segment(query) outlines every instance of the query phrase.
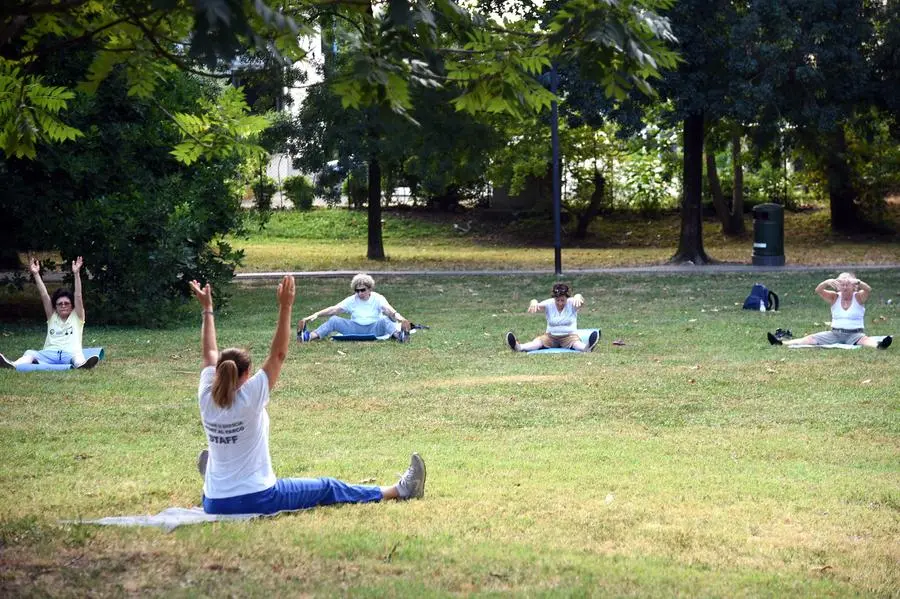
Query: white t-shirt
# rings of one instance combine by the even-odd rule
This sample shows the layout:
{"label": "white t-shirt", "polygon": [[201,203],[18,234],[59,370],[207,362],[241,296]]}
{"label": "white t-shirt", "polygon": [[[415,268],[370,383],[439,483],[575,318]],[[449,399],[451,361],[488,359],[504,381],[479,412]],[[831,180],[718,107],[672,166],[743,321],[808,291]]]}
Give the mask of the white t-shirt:
{"label": "white t-shirt", "polygon": [[276,477],[272,467],[268,441],[269,419],[266,409],[269,399],[268,377],[262,369],[246,381],[236,392],[234,402],[229,409],[221,409],[213,402],[212,387],[216,368],[211,366],[202,370],[198,392],[201,421],[208,439],[209,457],[203,488],[204,495],[209,498],[226,498],[262,491],[275,485]]}
{"label": "white t-shirt", "polygon": [[341,301],[337,306],[350,315],[350,319],[355,322],[362,325],[369,325],[378,321],[382,314],[382,310],[387,304],[386,299],[379,293],[371,291],[370,296],[367,300],[361,300],[357,294],[352,295]]}
{"label": "white t-shirt", "polygon": [[567,298],[566,305],[562,311],[557,310],[555,299],[551,298],[540,302],[539,305],[543,306],[547,322],[547,327],[546,332],[552,335],[564,335],[577,332],[577,312],[573,304],[572,298]]}
{"label": "white t-shirt", "polygon": [[850,307],[846,310],[842,308],[840,295],[831,306],[832,319],[831,324],[832,328],[848,329],[851,330],[864,328],[864,321],[865,307],[859,303],[855,293],[852,295]]}
{"label": "white t-shirt", "polygon": [[79,354],[82,350],[82,339],[84,324],[77,314],[73,311],[66,320],[62,320],[58,313],[54,311],[47,323],[47,333],[44,345],[44,350],[62,350],[72,354]]}

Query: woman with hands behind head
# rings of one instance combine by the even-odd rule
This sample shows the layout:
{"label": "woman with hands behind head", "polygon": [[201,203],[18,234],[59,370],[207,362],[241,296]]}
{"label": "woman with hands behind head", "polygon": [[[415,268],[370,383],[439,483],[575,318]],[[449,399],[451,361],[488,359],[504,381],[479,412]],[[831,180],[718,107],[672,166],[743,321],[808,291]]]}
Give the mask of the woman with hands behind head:
{"label": "woman with hands behind head", "polygon": [[189,285],[202,308],[201,342],[203,367],[198,391],[200,414],[208,442],[208,449],[202,451],[198,459],[198,468],[204,479],[202,504],[205,512],[220,514],[247,513],[272,513],[338,503],[359,503],[393,499],[419,498],[424,495],[425,466],[418,454],[413,454],[409,468],[396,485],[385,487],[351,485],[331,478],[303,479],[295,478],[279,479],[273,471],[269,448],[269,417],[266,410],[270,392],[276,385],[289,348],[292,333],[291,316],[296,284],[291,276],[285,276],[277,288],[278,318],[271,348],[260,370],[251,375],[251,358],[245,349],[231,348],[218,352],[211,286],[192,281]]}
{"label": "woman with hands behind head", "polygon": [[536,299],[532,299],[527,309],[528,313],[544,312],[547,320],[546,332],[527,343],[519,344],[512,330],[506,334],[507,345],[514,351],[531,351],[543,348],[562,347],[584,352],[589,352],[593,350],[599,338],[599,333],[595,331],[591,333],[587,343],[582,342],[577,332],[577,312],[584,303],[584,299],[580,293],[570,298],[570,287],[564,283],[557,283],[552,286],[551,298],[540,302]]}
{"label": "woman with hands behind head", "polygon": [[871,294],[871,286],[858,279],[853,273],[843,272],[837,278],[827,279],[818,284],[815,291],[831,308],[831,330],[808,335],[799,339],[779,339],[771,333],[766,334],[771,345],[822,345],[837,344],[856,345],[885,349],[891,345],[892,337],[887,335],[879,341],[864,334],[865,304]]}
{"label": "woman with hands behind head", "polygon": [[0,354],[0,368],[14,368],[19,365],[32,364],[71,364],[74,368],[92,369],[98,362],[100,357],[94,356],[86,359],[83,352],[83,344],[82,340],[85,316],[80,275],[83,264],[83,257],[79,256],[71,264],[74,280],[74,292],[63,288],[58,289],[50,296],[40,274],[41,267],[39,261],[32,257],[29,266],[39,293],[47,320],[47,332],[43,350],[28,350],[18,359],[12,362]]}

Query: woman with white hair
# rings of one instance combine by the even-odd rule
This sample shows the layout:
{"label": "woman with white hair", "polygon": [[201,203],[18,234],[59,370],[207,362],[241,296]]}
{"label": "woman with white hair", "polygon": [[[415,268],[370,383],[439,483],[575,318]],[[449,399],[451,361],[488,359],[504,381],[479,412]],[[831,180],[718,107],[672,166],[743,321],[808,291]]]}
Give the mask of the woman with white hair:
{"label": "woman with white hair", "polygon": [[215,514],[256,513],[268,514],[340,503],[362,503],[393,499],[403,500],[423,497],[426,473],[424,462],[418,454],[412,454],[408,469],[395,485],[382,487],[351,484],[331,478],[277,478],[273,470],[269,447],[269,416],[267,411],[270,395],[279,379],[290,345],[292,307],[295,297],[295,281],[286,275],[277,287],[278,319],[270,350],[260,369],[253,375],[249,353],[244,349],[234,347],[218,352],[211,286],[192,281],[190,286],[202,309],[201,341],[203,366],[198,391],[200,414],[208,445],[198,456],[198,468],[204,479],[202,504],[205,512]]}
{"label": "woman with white hair", "polygon": [[[374,291],[375,281],[370,275],[361,273],[354,276],[350,285],[353,294],[335,305],[316,311],[298,322],[297,331],[297,341],[304,342],[322,339],[335,332],[345,335],[373,335],[377,337],[391,336],[401,343],[408,341],[411,324],[393,308],[384,296]],[[323,316],[329,316],[328,320],[313,331],[307,330],[307,324]],[[336,316],[345,313],[350,315],[349,319]]]}
{"label": "woman with white hair", "polygon": [[817,285],[815,292],[831,306],[831,330],[816,333],[797,339],[780,339],[771,333],[766,334],[771,345],[823,345],[836,344],[857,345],[885,349],[892,344],[892,336],[885,336],[879,341],[865,334],[864,327],[865,304],[871,294],[871,287],[859,279],[853,273],[843,272],[837,278],[827,279]]}

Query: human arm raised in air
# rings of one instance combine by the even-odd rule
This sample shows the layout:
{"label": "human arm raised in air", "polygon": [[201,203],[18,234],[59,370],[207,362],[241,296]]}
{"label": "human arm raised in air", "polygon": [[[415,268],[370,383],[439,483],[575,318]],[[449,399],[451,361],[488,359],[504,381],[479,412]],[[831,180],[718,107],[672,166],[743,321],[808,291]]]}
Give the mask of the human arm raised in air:
{"label": "human arm raised in air", "polygon": [[292,276],[285,276],[278,286],[276,295],[279,307],[278,318],[274,335],[269,353],[262,366],[262,370],[266,373],[270,392],[274,388],[278,379],[284,362],[286,358],[292,336],[291,321],[293,304],[295,297],[295,282]]}
{"label": "human arm raised in air", "polygon": [[46,287],[40,275],[40,263],[36,258],[32,257],[29,264],[29,268],[34,278],[35,284],[38,289],[47,320],[51,318],[54,310],[50,296],[47,291]]}
{"label": "human arm raised in air", "polygon": [[83,265],[83,260],[81,256],[78,256],[76,260],[72,262],[72,269],[74,280],[74,303],[73,310],[83,323],[85,319],[85,312],[82,291],[82,284],[80,276],[80,272]]}
{"label": "human arm raised in air", "polygon": [[212,293],[211,285],[208,282],[203,288],[195,279],[189,283],[191,289],[201,306],[202,310],[201,341],[201,353],[203,368],[211,366],[216,366],[218,361],[218,355],[215,324],[214,319]]}

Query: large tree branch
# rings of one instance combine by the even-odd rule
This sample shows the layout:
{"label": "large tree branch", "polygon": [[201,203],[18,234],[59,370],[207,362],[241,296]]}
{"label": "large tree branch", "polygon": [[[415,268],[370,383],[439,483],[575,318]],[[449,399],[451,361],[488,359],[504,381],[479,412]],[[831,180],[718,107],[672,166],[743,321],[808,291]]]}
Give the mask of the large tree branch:
{"label": "large tree branch", "polygon": [[[76,37],[64,40],[58,43],[47,46],[42,46],[32,51],[20,54],[20,58],[34,56],[51,54],[64,48],[76,45],[90,40],[98,34],[117,25],[128,22],[131,17],[125,16],[114,20],[95,29],[87,31],[81,35]],[[144,16],[149,16],[154,13],[151,12]]]}
{"label": "large tree branch", "polygon": [[132,23],[144,33],[145,38],[154,48],[159,56],[168,60],[174,64],[180,69],[186,72],[201,76],[224,79],[232,77],[230,74],[218,74],[199,70],[189,66],[181,57],[163,48],[156,38],[155,33],[146,26],[137,16]]}

